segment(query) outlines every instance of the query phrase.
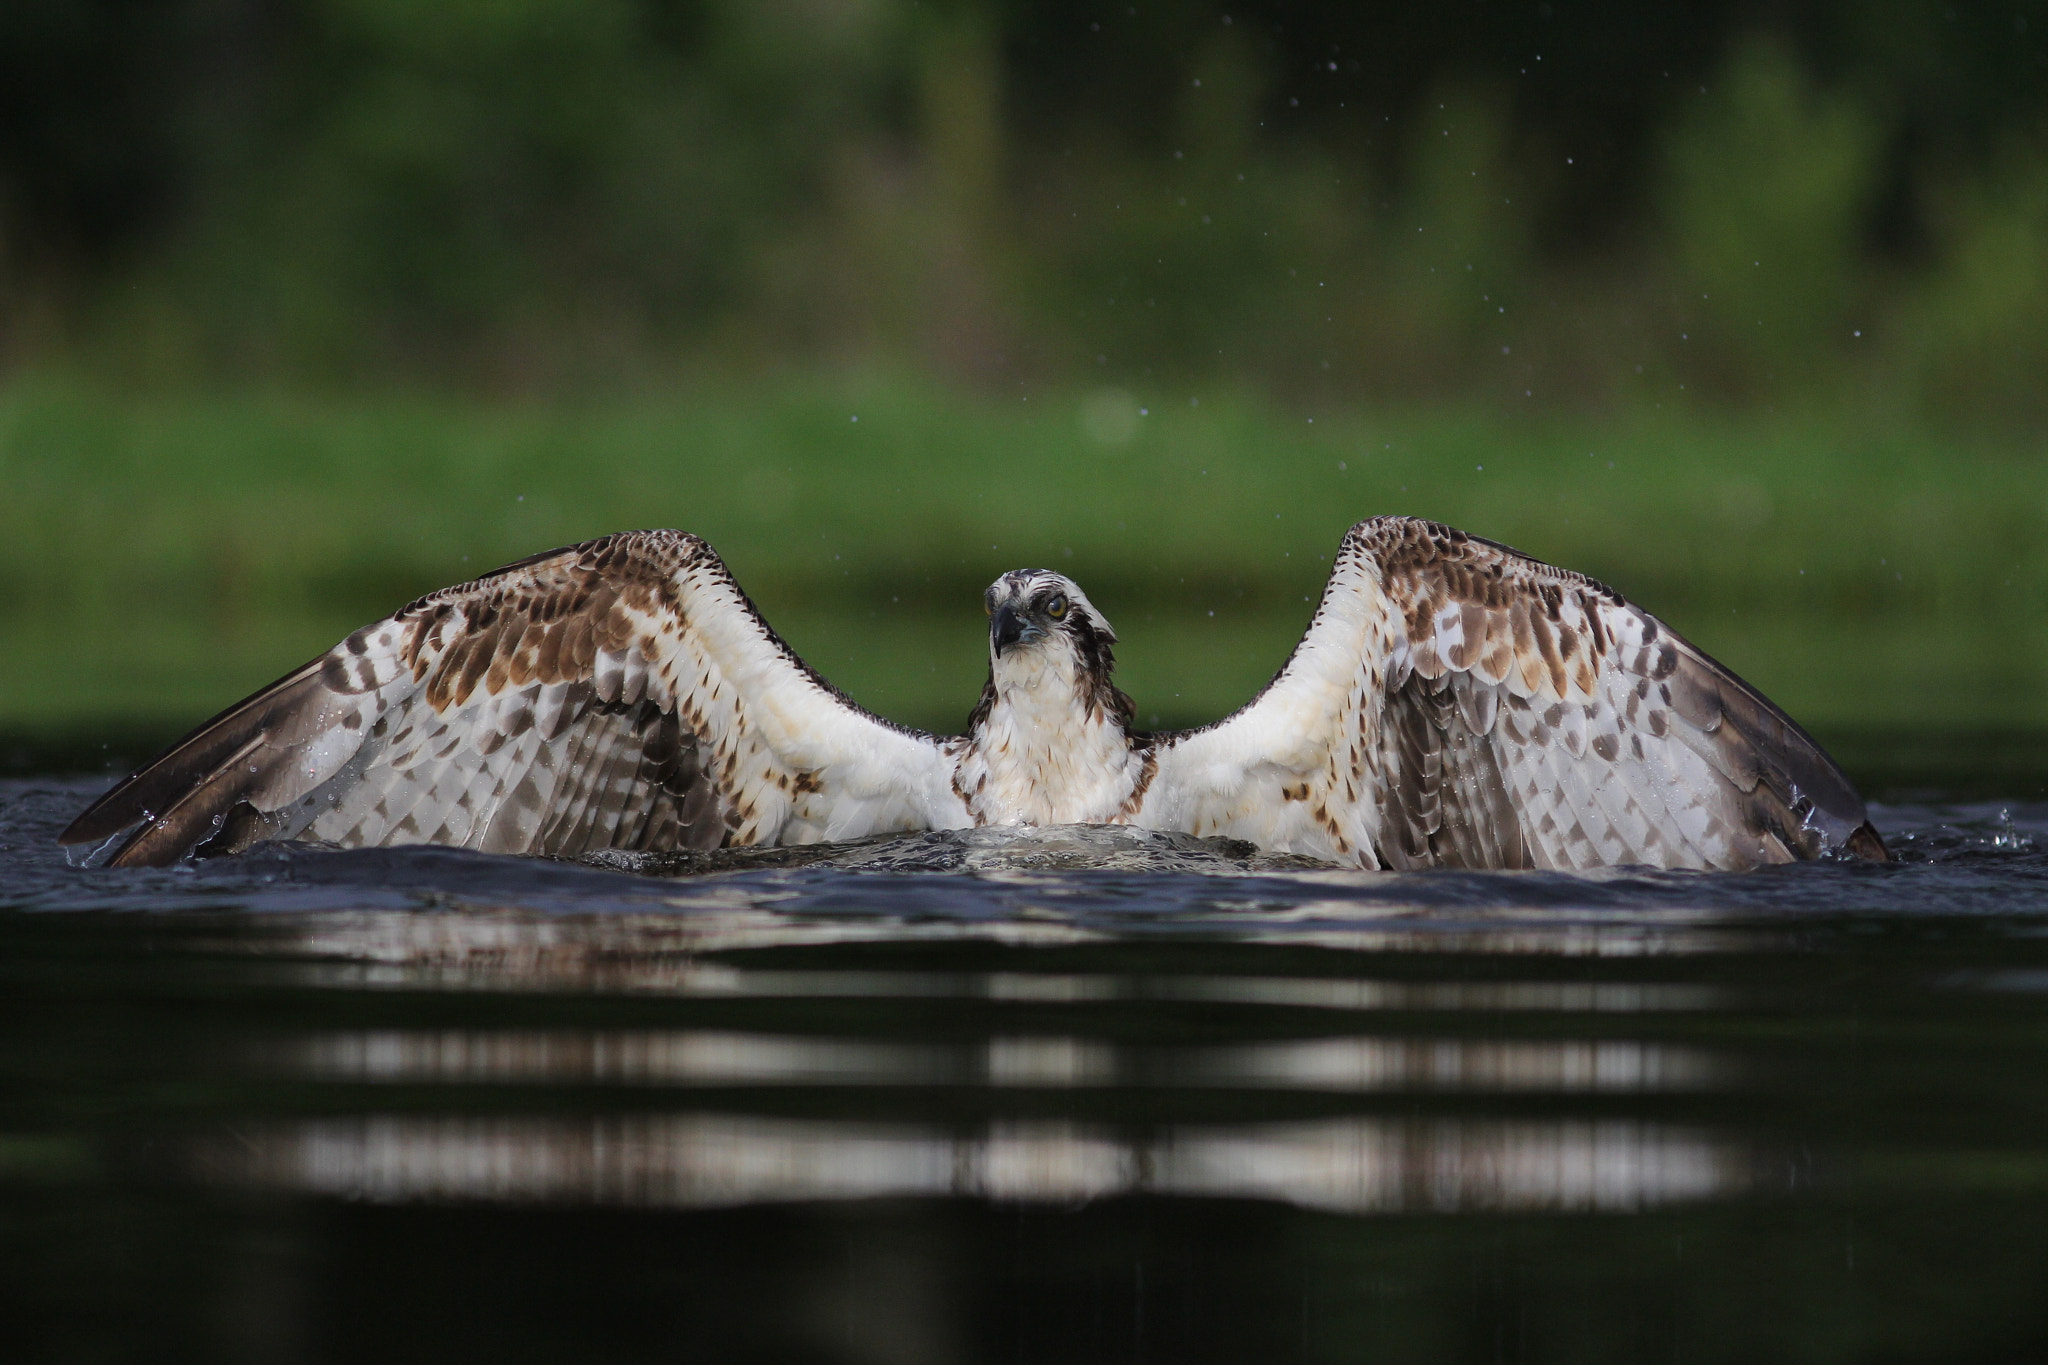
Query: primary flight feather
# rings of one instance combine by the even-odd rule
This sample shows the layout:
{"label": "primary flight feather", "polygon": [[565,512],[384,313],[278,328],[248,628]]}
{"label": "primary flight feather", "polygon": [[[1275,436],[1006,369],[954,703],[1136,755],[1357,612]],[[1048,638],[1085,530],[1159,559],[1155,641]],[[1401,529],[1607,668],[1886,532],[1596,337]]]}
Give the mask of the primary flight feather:
{"label": "primary flight feather", "polygon": [[1044,569],[1007,573],[988,589],[990,676],[963,737],[930,736],[867,714],[805,666],[770,629],[705,542],[674,530],[625,533],[541,555],[421,599],[215,718],[92,804],[61,837],[116,865],[151,865],[287,838],[353,846],[430,843],[531,855],[800,843],[971,825],[1105,823],[1223,837],[1362,868],[1589,868],[1618,865],[1739,869],[1839,852],[1887,857],[1855,791],[1819,746],[1770,702],[1668,628],[1603,585],[1433,522],[1382,516],[1347,533],[1308,631],[1265,691],[1229,718],[1199,730],[1154,735],[1131,730],[1132,703],[1112,684],[1114,629],[1074,582]]}

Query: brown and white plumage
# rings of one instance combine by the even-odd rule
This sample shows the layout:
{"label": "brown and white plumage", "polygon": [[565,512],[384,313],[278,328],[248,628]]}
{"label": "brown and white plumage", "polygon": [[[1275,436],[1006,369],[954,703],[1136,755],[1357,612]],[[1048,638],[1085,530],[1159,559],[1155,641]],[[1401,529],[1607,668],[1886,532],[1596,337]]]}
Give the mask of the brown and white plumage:
{"label": "brown and white plumage", "polygon": [[64,842],[108,847],[112,863],[148,864],[285,837],[358,845],[429,842],[527,854],[808,842],[892,831],[988,824],[1116,823],[1234,838],[1361,867],[1749,867],[1838,849],[1885,856],[1852,788],[1814,742],[1752,689],[1610,589],[1451,529],[1405,518],[1377,518],[1348,533],[1309,631],[1261,697],[1216,726],[1156,737],[1130,731],[1131,702],[1112,685],[1114,630],[1072,581],[1043,569],[1008,573],[989,589],[990,678],[964,738],[943,738],[901,728],[860,710],[803,666],[767,627],[703,541],[675,532],[632,532],[540,556],[412,604],[216,719],[100,799],[65,832]]}
{"label": "brown and white plumage", "polygon": [[1158,771],[1140,825],[1245,838],[1264,846],[1392,869],[1438,866],[1583,869],[1624,864],[1734,869],[1812,857],[1832,848],[1885,856],[1854,789],[1814,741],[1761,695],[1684,639],[1604,585],[1454,529],[1403,517],[1362,522],[1346,535],[1309,632],[1261,697],[1218,725],[1157,740]]}
{"label": "brown and white plumage", "polygon": [[655,530],[618,535],[525,560],[475,582],[425,596],[217,718],[97,801],[62,836],[67,843],[100,843],[135,827],[111,858],[117,864],[158,864],[207,845],[229,851],[266,838],[314,838],[349,846],[434,842],[493,851],[562,854],[605,848],[659,849],[838,839],[947,823],[957,807],[943,744],[859,710],[810,671],[766,628],[712,550],[695,536]]}

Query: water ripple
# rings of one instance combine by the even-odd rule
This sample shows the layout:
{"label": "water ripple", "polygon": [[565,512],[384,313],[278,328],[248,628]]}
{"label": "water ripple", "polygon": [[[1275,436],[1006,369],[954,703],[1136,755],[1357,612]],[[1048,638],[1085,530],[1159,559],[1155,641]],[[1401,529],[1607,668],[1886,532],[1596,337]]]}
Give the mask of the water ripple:
{"label": "water ripple", "polygon": [[798,849],[746,850],[709,855],[601,855],[579,861],[523,859],[432,848],[345,851],[273,845],[236,858],[158,870],[72,869],[54,845],[54,834],[93,791],[93,780],[0,782],[0,901],[20,908],[119,910],[228,909],[279,915],[463,910],[538,917],[681,918],[696,923],[694,943],[968,935],[1022,943],[1195,934],[1374,948],[1424,940],[1546,952],[1626,954],[1713,948],[1728,925],[1781,926],[1815,914],[2048,916],[2048,806],[1894,806],[1874,812],[1901,859],[1890,867],[1831,861],[1733,875],[1622,869],[1590,874],[1442,872],[1395,874],[1329,869],[1225,841],[1106,828],[945,831]]}

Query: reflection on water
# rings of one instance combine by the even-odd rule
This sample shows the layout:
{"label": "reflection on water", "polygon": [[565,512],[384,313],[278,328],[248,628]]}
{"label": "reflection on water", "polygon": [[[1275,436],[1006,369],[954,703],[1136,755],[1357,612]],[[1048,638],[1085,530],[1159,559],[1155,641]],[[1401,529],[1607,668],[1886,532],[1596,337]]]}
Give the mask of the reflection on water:
{"label": "reflection on water", "polygon": [[1326,1038],[1294,1043],[1245,1046],[1199,1055],[1182,1083],[1220,1083],[1340,1091],[1431,1089],[1494,1092],[1631,1092],[1700,1088],[1716,1083],[1722,1068],[1701,1051],[1633,1040],[1481,1042],[1443,1039]]}
{"label": "reflection on water", "polygon": [[383,1083],[594,1084],[654,1086],[928,1085],[1046,1088],[1156,1085],[1303,1089],[1336,1092],[1432,1089],[1490,1092],[1630,1092],[1702,1088],[1719,1082],[1727,1068],[1700,1050],[1629,1039],[1586,1041],[1503,1041],[1418,1037],[1330,1037],[1244,1045],[1140,1050],[1077,1037],[999,1036],[969,1046],[715,1032],[492,1033],[390,1030],[322,1035],[294,1048],[288,1067],[316,1079]]}
{"label": "reflection on water", "polygon": [[449,852],[276,850],[191,867],[133,872],[70,869],[50,843],[88,784],[1,784],[0,949],[0,1307],[11,1359],[662,1359],[882,1362],[1453,1359],[2034,1359],[2048,1338],[2048,1018],[2048,809],[1880,812],[1905,861],[1892,868],[1809,865],[1744,876],[1361,875],[1252,864],[1231,849],[1056,831],[1016,839],[879,843],[683,878]]}
{"label": "reflection on water", "polygon": [[1693,984],[1567,981],[1393,981],[1244,977],[1182,979],[1170,988],[1182,998],[1354,1010],[1533,1011],[1583,1013],[1634,1013],[1708,1009],[1725,1002],[1725,991]]}
{"label": "reflection on water", "polygon": [[[774,948],[965,939],[1021,947],[1063,947],[1104,943],[1107,937],[1055,923],[941,924],[870,920],[826,922],[760,911],[569,916],[507,908],[483,914],[424,915],[411,911],[314,912],[261,918],[262,936],[234,941],[233,949],[298,961],[303,982],[336,988],[412,988],[462,990],[572,990],[741,997],[914,997],[1068,1002],[1155,999],[1271,1004],[1337,1010],[1540,1010],[1624,1013],[1715,1008],[1723,993],[1694,984],[1601,981],[1427,982],[1346,978],[1180,977],[1163,982],[1095,973],[1021,972],[988,973],[748,970],[718,962],[719,955]],[[1465,952],[1557,958],[1628,958],[1755,948],[1775,932],[1754,927],[1711,929],[1651,925],[1565,926],[1470,934],[1428,919],[1362,934],[1299,933],[1261,927],[1258,941],[1355,954],[1456,948]]]}
{"label": "reflection on water", "polygon": [[[980,999],[1071,1003],[1158,999],[1367,1011],[1537,1011],[1619,1013],[1707,1010],[1725,1002],[1725,991],[1696,984],[1625,981],[1429,981],[1296,977],[1177,976],[1164,979],[1081,973],[802,971],[735,968],[703,957],[731,945],[720,924],[660,917],[567,920],[544,916],[422,916],[403,912],[303,916],[267,921],[260,949],[314,960],[305,977],[322,985],[505,989],[588,989],[716,997]],[[790,940],[749,931],[739,946],[752,949]],[[1409,946],[1437,947],[1427,928],[1410,931]],[[1496,943],[1494,952],[1518,951]]]}
{"label": "reflection on water", "polygon": [[[1708,1010],[1726,1003],[1726,990],[1689,983],[1625,981],[1429,981],[1314,977],[1212,976],[1136,977],[1101,973],[802,971],[740,968],[717,961],[712,954],[792,944],[867,942],[784,922],[773,931],[751,924],[735,935],[725,917],[633,916],[574,918],[503,911],[487,915],[421,915],[409,912],[369,912],[263,917],[260,936],[236,939],[234,948],[308,963],[300,972],[305,983],[337,988],[380,987],[509,990],[588,990],[741,998],[916,998],[1068,1003],[1157,999],[1367,1011],[1534,1011],[1624,1013]],[[1434,928],[1416,925],[1400,941],[1412,948],[1440,947]],[[1041,937],[1019,934],[1005,942],[1043,946],[1076,941],[1055,930]],[[1493,953],[1518,953],[1520,945],[1492,942]],[[1703,935],[1689,946],[1704,952]]]}
{"label": "reflection on water", "polygon": [[1519,1122],[1348,1118],[1309,1123],[1177,1128],[1139,1140],[1065,1121],[1001,1123],[968,1135],[910,1125],[784,1120],[722,1113],[569,1120],[384,1116],[317,1120],[212,1142],[202,1149],[201,1168],[214,1179],[385,1203],[431,1199],[578,1202],[666,1207],[915,1196],[1066,1203],[1133,1194],[1258,1198],[1338,1212],[1624,1211],[1729,1193],[1747,1183],[1750,1162],[1738,1148],[1700,1135],[1631,1121]]}

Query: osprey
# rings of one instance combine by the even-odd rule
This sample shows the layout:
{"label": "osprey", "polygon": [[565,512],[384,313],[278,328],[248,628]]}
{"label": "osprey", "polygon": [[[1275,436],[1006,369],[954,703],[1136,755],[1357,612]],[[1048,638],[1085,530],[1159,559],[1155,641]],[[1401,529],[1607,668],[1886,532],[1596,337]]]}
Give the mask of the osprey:
{"label": "osprey", "polygon": [[153,865],[288,838],[351,846],[433,843],[509,853],[571,855],[602,849],[689,849],[844,840],[885,832],[1011,824],[1105,823],[1234,839],[1358,868],[1747,868],[1837,852],[1888,857],[1850,783],[1810,737],[1755,690],[1609,587],[1445,526],[1399,516],[1362,521],[1345,536],[1309,629],[1268,687],[1234,715],[1198,730],[1153,735],[1131,729],[1132,701],[1112,684],[1114,629],[1076,583],[1047,569],[1007,572],[987,590],[989,677],[962,737],[927,735],[864,712],[801,662],[768,627],[706,542],[675,530],[624,533],[544,554],[422,598],[215,718],[93,803],[61,837],[116,865]]}

